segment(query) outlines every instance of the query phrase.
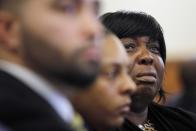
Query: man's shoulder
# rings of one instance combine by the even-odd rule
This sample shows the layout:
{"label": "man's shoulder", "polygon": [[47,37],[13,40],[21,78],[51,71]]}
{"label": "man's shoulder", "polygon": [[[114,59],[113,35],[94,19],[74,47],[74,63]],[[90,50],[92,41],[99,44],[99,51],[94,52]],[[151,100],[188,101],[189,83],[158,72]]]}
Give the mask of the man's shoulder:
{"label": "man's shoulder", "polygon": [[8,73],[0,70],[0,109],[0,115],[3,115],[9,112],[10,113],[14,113],[18,112],[23,111],[25,112],[30,111],[31,107],[32,109],[36,109],[32,107],[37,107],[34,105],[41,105],[42,101],[43,101],[39,95],[35,92],[30,89],[27,85],[15,77]]}
{"label": "man's shoulder", "polygon": [[[8,73],[4,71],[0,70],[0,121],[7,125],[12,129],[21,131],[26,130],[32,131],[35,130],[53,130],[63,131],[68,130],[66,131],[71,131],[71,127],[69,130],[69,125],[65,125],[67,124],[59,117],[58,116],[56,112],[48,103],[48,102],[30,88],[24,83],[15,77]],[[48,125],[43,124],[48,122]]]}
{"label": "man's shoulder", "polygon": [[[0,98],[9,99],[7,98],[11,99],[15,97],[16,96],[17,98],[21,98],[27,96],[32,96],[36,94],[36,93],[29,89],[31,88],[28,88],[28,85],[27,85],[23,82],[14,76],[13,76],[10,74],[4,71],[0,70]],[[23,100],[25,100],[24,98]]]}
{"label": "man's shoulder", "polygon": [[0,83],[2,88],[4,85],[7,86],[15,84],[22,84],[24,87],[24,84],[18,79],[12,75],[8,73],[7,72],[0,69]]}

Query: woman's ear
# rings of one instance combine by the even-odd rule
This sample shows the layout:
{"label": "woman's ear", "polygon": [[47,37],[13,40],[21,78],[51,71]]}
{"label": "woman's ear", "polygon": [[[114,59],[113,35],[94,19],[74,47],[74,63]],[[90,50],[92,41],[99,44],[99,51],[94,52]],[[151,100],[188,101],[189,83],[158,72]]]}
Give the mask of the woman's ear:
{"label": "woman's ear", "polygon": [[19,44],[20,37],[18,36],[20,36],[19,31],[19,25],[15,16],[11,13],[7,11],[0,11],[0,46],[3,46],[4,49],[11,51],[17,51]]}

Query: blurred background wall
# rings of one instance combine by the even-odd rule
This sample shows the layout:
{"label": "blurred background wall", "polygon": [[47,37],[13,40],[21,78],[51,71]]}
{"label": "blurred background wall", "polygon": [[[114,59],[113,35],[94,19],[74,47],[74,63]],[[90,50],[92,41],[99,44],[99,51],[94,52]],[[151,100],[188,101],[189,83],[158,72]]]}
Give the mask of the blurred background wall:
{"label": "blurred background wall", "polygon": [[101,14],[108,12],[111,12],[119,10],[124,10],[144,12],[150,14],[156,18],[163,28],[166,42],[167,50],[167,56],[166,73],[164,85],[165,85],[165,90],[173,95],[180,93],[182,88],[182,84],[179,78],[179,68],[181,64],[191,59],[196,59],[196,4],[196,0],[139,0],[102,0],[102,7]]}

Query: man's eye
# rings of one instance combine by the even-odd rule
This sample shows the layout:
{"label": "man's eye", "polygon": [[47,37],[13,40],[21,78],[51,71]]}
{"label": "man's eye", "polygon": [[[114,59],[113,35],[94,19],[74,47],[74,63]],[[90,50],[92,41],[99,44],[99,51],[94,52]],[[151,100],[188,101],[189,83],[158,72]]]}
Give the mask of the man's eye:
{"label": "man's eye", "polygon": [[60,1],[60,2],[55,4],[56,9],[62,12],[67,13],[75,14],[76,13],[78,8],[76,4],[71,2],[64,2]]}
{"label": "man's eye", "polygon": [[129,52],[129,51],[133,51],[136,47],[137,46],[133,43],[128,43],[130,44],[124,44],[125,49]]}
{"label": "man's eye", "polygon": [[76,13],[76,9],[75,5],[71,4],[66,4],[68,5],[64,5],[63,4],[62,9],[65,13]]}

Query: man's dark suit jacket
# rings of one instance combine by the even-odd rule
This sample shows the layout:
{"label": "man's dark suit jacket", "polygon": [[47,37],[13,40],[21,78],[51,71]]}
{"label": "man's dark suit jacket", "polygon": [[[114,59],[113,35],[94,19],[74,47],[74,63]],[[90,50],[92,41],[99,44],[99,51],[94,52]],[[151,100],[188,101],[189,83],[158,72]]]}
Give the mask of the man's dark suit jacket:
{"label": "man's dark suit jacket", "polygon": [[23,83],[17,79],[3,71],[0,70],[0,122],[14,131],[73,131],[58,115],[54,109],[48,104],[48,102],[41,97],[35,92],[33,91],[29,88]]}

